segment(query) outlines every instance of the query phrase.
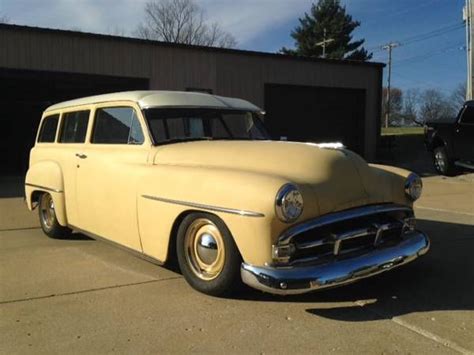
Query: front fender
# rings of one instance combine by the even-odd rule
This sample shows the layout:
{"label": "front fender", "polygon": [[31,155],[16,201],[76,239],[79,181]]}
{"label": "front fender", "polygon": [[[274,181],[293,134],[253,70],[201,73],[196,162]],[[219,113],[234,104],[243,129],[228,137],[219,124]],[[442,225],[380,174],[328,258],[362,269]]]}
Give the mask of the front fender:
{"label": "front fender", "polygon": [[407,178],[411,172],[401,168],[391,166],[375,164],[369,164],[370,168],[364,178],[366,187],[370,194],[380,201],[387,202],[392,202],[412,207],[414,203],[405,195],[405,183]]}
{"label": "front fender", "polygon": [[[140,234],[144,253],[165,262],[168,257],[168,248],[174,224],[178,216],[191,211],[200,211],[215,214],[226,223],[244,260],[250,264],[263,265],[271,260],[272,237],[278,233],[274,229],[282,229],[281,222],[275,221],[274,206],[274,199],[279,188],[287,181],[283,178],[255,173],[226,169],[164,165],[157,165],[139,181],[137,195],[138,214]],[[230,209],[255,212],[262,215],[256,216],[249,216],[244,214],[232,213],[189,205],[191,204],[220,207]]]}
{"label": "front fender", "polygon": [[34,193],[41,192],[47,192],[52,196],[55,207],[56,216],[59,223],[63,226],[67,226],[67,220],[64,195],[64,184],[63,175],[59,164],[53,161],[42,161],[30,166],[25,179],[25,191],[26,203],[29,210],[33,210],[33,199]]}

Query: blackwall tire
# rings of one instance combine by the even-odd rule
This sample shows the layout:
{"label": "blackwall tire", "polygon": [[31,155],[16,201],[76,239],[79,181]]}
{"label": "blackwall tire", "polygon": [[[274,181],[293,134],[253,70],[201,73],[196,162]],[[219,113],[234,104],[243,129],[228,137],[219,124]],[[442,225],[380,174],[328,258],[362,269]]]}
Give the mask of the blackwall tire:
{"label": "blackwall tire", "polygon": [[48,237],[55,239],[59,239],[67,237],[72,231],[68,228],[60,225],[57,219],[54,204],[52,197],[49,193],[44,193],[39,197],[38,211],[40,224],[43,231]]}
{"label": "blackwall tire", "polygon": [[433,154],[433,163],[436,170],[439,174],[447,176],[453,175],[455,172],[454,164],[453,163],[448,155],[446,148],[443,146],[439,146],[434,149]]}

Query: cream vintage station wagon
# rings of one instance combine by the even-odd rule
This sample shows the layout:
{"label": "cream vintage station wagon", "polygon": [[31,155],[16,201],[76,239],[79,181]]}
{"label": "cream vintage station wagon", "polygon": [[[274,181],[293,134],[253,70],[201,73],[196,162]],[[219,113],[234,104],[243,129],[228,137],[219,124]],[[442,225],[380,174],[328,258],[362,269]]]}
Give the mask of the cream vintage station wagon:
{"label": "cream vintage station wagon", "polygon": [[429,239],[416,229],[412,204],[421,194],[422,185],[419,177],[407,171],[392,167],[367,164],[361,157],[337,144],[323,144],[270,141],[263,127],[261,110],[247,101],[201,93],[154,91],[138,91],[101,95],[60,103],[47,108],[42,118],[35,146],[31,151],[30,165],[26,178],[26,201],[30,209],[38,208],[42,229],[50,237],[62,237],[74,230],[111,241],[162,263],[176,258],[185,278],[193,288],[209,294],[219,295],[229,292],[242,282],[258,289],[275,294],[296,294],[352,282],[410,262],[429,250]]}

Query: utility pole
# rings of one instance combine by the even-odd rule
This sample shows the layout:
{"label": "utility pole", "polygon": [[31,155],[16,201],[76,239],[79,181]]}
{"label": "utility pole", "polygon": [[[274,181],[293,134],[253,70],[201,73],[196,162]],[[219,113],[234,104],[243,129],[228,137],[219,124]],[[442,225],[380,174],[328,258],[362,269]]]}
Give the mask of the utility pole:
{"label": "utility pole", "polygon": [[326,45],[334,41],[334,39],[327,39],[327,33],[326,28],[324,28],[323,33],[323,41],[316,43],[316,46],[322,46],[323,51],[322,56],[322,58],[325,58],[326,56]]}
{"label": "utility pole", "polygon": [[381,49],[388,50],[389,57],[388,62],[388,74],[387,95],[386,105],[385,122],[385,128],[387,128],[389,124],[390,113],[391,107],[391,80],[392,58],[392,49],[399,46],[401,44],[397,42],[391,42],[381,47],[383,48]]}
{"label": "utility pole", "polygon": [[474,8],[472,0],[466,0],[465,5],[463,9],[463,19],[465,23],[466,27],[466,42],[467,64],[467,71],[466,94],[466,100],[473,100],[473,68],[474,66],[472,48],[474,32],[473,20],[474,16]]}

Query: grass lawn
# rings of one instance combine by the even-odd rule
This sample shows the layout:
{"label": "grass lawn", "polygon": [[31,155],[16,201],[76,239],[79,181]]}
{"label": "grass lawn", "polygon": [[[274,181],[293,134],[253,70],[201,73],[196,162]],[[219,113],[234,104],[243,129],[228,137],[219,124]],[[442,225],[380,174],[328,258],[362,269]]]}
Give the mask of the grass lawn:
{"label": "grass lawn", "polygon": [[382,127],[382,131],[381,132],[382,136],[393,135],[421,135],[425,132],[424,131],[423,127],[390,127],[386,128]]}

